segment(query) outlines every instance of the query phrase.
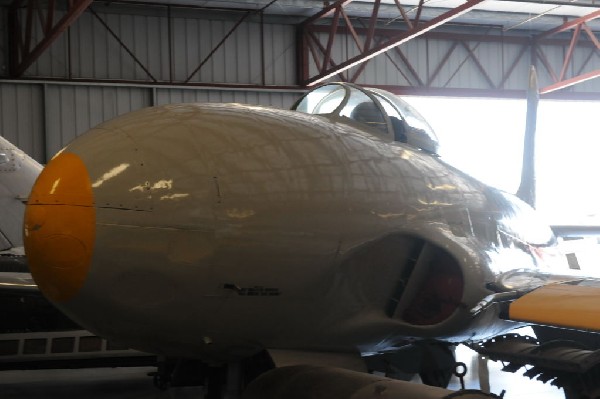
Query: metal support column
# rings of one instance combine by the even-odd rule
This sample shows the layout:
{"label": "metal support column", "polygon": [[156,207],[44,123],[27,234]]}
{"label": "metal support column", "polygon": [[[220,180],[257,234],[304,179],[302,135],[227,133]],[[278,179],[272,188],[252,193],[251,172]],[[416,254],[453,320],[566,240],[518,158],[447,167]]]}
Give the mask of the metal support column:
{"label": "metal support column", "polygon": [[[50,0],[44,4],[35,0],[14,0],[9,9],[10,70],[10,76],[14,78],[21,77],[24,73],[39,57],[91,4],[93,0],[66,0],[66,13],[59,21],[55,22],[55,11],[59,8],[58,0]],[[34,37],[39,29],[42,37]]]}

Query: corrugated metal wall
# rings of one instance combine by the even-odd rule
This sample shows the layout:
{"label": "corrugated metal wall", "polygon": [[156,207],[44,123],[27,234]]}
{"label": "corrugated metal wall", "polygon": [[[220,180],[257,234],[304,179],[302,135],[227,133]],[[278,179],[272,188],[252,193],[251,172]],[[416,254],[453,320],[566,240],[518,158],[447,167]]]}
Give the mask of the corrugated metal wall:
{"label": "corrugated metal wall", "polygon": [[[591,48],[584,48],[576,47],[572,57],[572,61],[567,72],[566,76],[574,76],[578,75],[582,72],[581,68],[584,67],[583,72],[587,72],[600,69],[600,52]],[[569,50],[568,46],[561,47],[545,45],[540,47],[553,67],[555,74],[559,75],[561,71],[563,57]],[[571,90],[578,92],[600,92],[600,79],[595,78],[571,87]],[[549,75],[545,75],[546,80],[539,83],[542,85],[554,83],[550,80]]]}
{"label": "corrugated metal wall", "polygon": [[[232,12],[220,14],[215,18],[193,10],[185,12],[176,9],[169,20],[166,7],[153,7],[146,11],[135,9],[143,15],[133,15],[131,9],[96,7],[99,11],[94,14],[86,12],[75,22],[67,33],[59,37],[47,51],[26,72],[27,76],[62,77],[137,81],[154,79],[165,82],[199,82],[268,85],[295,85],[295,29],[293,25],[262,23],[248,16],[216,50],[218,45],[244,14]],[[135,55],[137,61],[120,45],[119,40]],[[207,58],[206,62],[196,71]]]}
{"label": "corrugated metal wall", "polygon": [[46,85],[45,89],[47,132],[47,139],[48,157],[62,148],[65,144],[94,126],[102,122],[113,118],[119,115],[151,105],[151,92],[147,89],[121,87],[67,86]]}
{"label": "corrugated metal wall", "polygon": [[5,83],[0,83],[0,134],[38,160],[44,160],[45,144],[45,133],[44,128],[45,124],[43,106],[43,87],[39,85],[25,85]]}
{"label": "corrugated metal wall", "polygon": [[13,142],[40,162],[45,162],[76,136],[105,121],[125,113],[149,106],[185,102],[236,102],[269,106],[288,109],[301,94],[298,92],[274,91],[224,90],[164,88],[127,86],[114,87],[101,85],[43,83],[16,83],[0,81],[0,134]]}
{"label": "corrugated metal wall", "polygon": [[[399,47],[425,85],[437,88],[522,90],[527,86],[527,81],[531,56],[528,51],[519,58],[523,45],[508,42],[504,43],[489,42],[444,40],[422,37],[410,41]],[[416,81],[398,53],[393,49],[370,60],[356,82],[360,84],[417,86]],[[576,47],[567,77],[581,74],[581,66],[586,63],[583,72],[600,69],[600,55],[590,47]],[[357,46],[349,36],[336,37],[332,50],[332,57],[334,61],[353,57],[359,54]],[[540,46],[555,74],[560,74],[565,55],[568,51],[568,43],[564,46]],[[595,79],[573,86],[570,90],[577,92],[600,92],[600,79]],[[552,76],[544,67],[542,62],[538,60],[538,73],[540,88],[554,83]],[[519,59],[514,71],[502,85],[505,76],[516,59]],[[319,74],[317,66],[311,59],[309,66],[311,75]],[[345,78],[352,77],[358,66],[344,73]],[[327,35],[320,34],[320,43],[327,43]],[[482,66],[490,80],[481,72],[478,63]],[[442,63],[442,67],[436,75],[437,67]]]}
{"label": "corrugated metal wall", "polygon": [[[159,81],[175,84],[188,81],[193,82],[262,85],[296,85],[295,28],[293,24],[267,18],[263,25],[256,14],[241,20],[245,13],[232,11],[221,12],[158,6],[150,7],[94,4],[95,12],[87,11],[25,72],[30,77],[101,79],[135,81],[152,81],[151,77]],[[480,42],[472,29],[456,27],[441,27],[450,33],[469,34],[476,39],[459,40],[422,36],[399,47],[418,75],[417,80],[396,51],[392,50],[369,61],[356,83],[363,84],[415,86],[418,79],[428,86],[439,88],[505,89],[520,90],[526,85],[530,57],[529,50],[519,60],[514,73],[500,87],[506,72],[521,52],[523,45],[513,43],[509,40],[503,43]],[[581,65],[586,64],[583,72],[600,68],[600,55],[588,48],[578,46],[575,50],[569,76],[579,75]],[[339,61],[358,55],[358,48],[350,35],[337,35],[332,48],[333,59]],[[568,37],[564,37],[566,45],[541,46],[556,74],[560,74],[564,55],[568,50]],[[600,80],[596,79],[578,85],[569,90],[577,92],[600,92]],[[0,27],[0,68],[6,59],[6,28]],[[552,84],[551,74],[538,62],[540,86]],[[317,74],[317,66],[310,61],[311,76]],[[135,55],[136,59],[119,44],[119,40]],[[6,8],[0,8],[0,17],[6,17]],[[327,43],[327,37],[320,33],[321,43]],[[39,24],[35,24],[37,37],[41,35]],[[502,32],[495,32],[500,40],[504,40]],[[490,80],[480,71],[480,64],[487,74]],[[353,76],[354,68],[345,75]],[[441,62],[444,66],[435,74]]]}
{"label": "corrugated metal wall", "polygon": [[233,91],[213,90],[168,89],[159,89],[156,90],[156,105],[160,105],[172,103],[195,102],[235,102],[247,104],[258,105],[271,106],[284,109],[289,109],[297,99],[301,96],[301,92],[293,92],[277,91],[273,92],[263,91],[251,91],[237,90]]}

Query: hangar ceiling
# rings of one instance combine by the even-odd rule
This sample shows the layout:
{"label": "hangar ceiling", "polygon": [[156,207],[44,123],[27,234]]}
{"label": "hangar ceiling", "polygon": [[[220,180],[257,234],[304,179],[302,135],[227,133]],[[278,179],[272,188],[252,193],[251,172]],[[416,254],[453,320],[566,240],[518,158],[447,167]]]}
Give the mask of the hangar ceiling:
{"label": "hangar ceiling", "polygon": [[[274,18],[296,27],[297,87],[305,87],[330,79],[355,82],[364,70],[367,61],[380,54],[391,59],[388,53],[395,52],[397,68],[416,89],[429,89],[439,70],[447,67],[456,49],[461,47],[492,90],[502,90],[506,81],[521,70],[516,66],[527,58],[549,77],[542,93],[559,90],[600,76],[600,4],[597,0],[549,1],[503,0],[385,0],[363,1],[340,0],[326,3],[310,0],[208,1],[188,0],[130,0],[95,3],[91,0],[12,0],[0,0],[0,4],[9,6],[10,77],[20,78],[27,70],[82,13],[91,12],[148,74],[148,82],[158,82],[127,46],[95,12],[96,8],[120,4],[133,6],[178,8],[189,7],[207,11],[228,11],[238,20],[208,56],[217,51],[241,23],[252,18]],[[423,35],[455,41],[444,56],[433,65],[427,77],[423,77],[399,46]],[[475,53],[478,46],[490,43],[510,43],[522,47],[498,78],[492,77]],[[543,50],[549,46],[561,49],[562,59],[558,61]],[[345,55],[333,54],[336,43],[342,41],[346,47]],[[184,81],[177,84],[189,84],[208,57]],[[577,65],[573,65],[573,55],[577,52],[583,54]]]}

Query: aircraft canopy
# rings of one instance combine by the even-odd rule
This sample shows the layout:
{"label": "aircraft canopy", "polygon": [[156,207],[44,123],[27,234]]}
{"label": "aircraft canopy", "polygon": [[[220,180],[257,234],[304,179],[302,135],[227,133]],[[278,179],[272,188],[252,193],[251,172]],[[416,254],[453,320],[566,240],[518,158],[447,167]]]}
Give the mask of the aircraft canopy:
{"label": "aircraft canopy", "polygon": [[361,125],[377,135],[382,135],[394,141],[405,143],[431,153],[437,154],[439,143],[433,130],[423,117],[411,106],[392,93],[374,88],[363,88],[349,83],[330,83],[319,87],[309,92],[296,103],[291,109],[311,114],[317,114],[344,121],[350,120]]}

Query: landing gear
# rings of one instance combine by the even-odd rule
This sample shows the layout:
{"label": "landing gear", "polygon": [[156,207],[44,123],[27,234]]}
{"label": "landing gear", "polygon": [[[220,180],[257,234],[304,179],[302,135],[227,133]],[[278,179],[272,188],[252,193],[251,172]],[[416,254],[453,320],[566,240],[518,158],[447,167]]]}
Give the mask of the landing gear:
{"label": "landing gear", "polygon": [[570,333],[566,330],[559,330],[562,340],[539,341],[534,338],[512,334],[501,336],[488,341],[470,347],[490,359],[501,361],[505,364],[503,371],[516,372],[523,368],[527,369],[523,375],[531,379],[535,379],[562,388],[567,399],[594,399],[600,397],[600,350],[595,350],[582,343],[581,339],[567,341],[563,338]]}
{"label": "landing gear", "polygon": [[423,347],[423,361],[419,375],[423,383],[427,385],[445,388],[447,387],[455,371],[456,366],[456,362],[453,349],[455,348],[452,346],[441,344],[429,344]]}
{"label": "landing gear", "polygon": [[220,366],[210,366],[195,359],[167,358],[161,359],[157,365],[157,371],[147,374],[152,377],[155,387],[161,390],[166,390],[172,387],[195,386],[204,386],[204,399],[220,399],[224,397],[232,398],[239,396],[242,389],[264,372],[274,368],[274,364],[265,350],[240,362],[227,364]]}
{"label": "landing gear", "polygon": [[370,371],[384,372],[387,377],[404,380],[408,380],[415,374],[419,374],[423,383],[427,385],[445,388],[448,386],[450,379],[454,373],[456,363],[454,353],[454,346],[446,344],[434,342],[418,342],[401,347],[397,352],[381,354],[364,358]]}

